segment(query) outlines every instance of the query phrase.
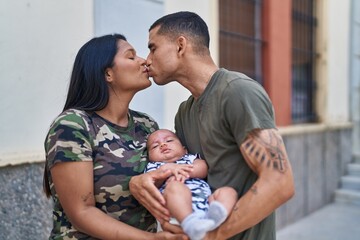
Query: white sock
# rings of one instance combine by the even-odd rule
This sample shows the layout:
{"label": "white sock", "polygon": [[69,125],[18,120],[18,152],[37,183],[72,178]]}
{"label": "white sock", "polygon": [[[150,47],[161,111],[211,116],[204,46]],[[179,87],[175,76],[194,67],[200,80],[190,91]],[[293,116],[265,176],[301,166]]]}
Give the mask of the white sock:
{"label": "white sock", "polygon": [[206,234],[210,229],[214,229],[214,220],[204,218],[206,214],[196,213],[198,212],[194,212],[188,216],[181,222],[181,226],[186,234],[188,235],[191,240],[200,240],[204,238]]}
{"label": "white sock", "polygon": [[228,215],[228,213],[225,207],[221,203],[217,201],[213,201],[210,205],[208,211],[205,218],[213,220],[215,223],[215,224],[210,230],[210,231],[215,229],[223,223],[226,219]]}

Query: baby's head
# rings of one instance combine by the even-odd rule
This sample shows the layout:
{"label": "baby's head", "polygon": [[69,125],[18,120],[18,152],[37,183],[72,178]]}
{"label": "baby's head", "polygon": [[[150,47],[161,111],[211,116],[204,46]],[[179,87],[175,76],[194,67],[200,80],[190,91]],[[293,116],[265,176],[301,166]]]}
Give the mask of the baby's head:
{"label": "baby's head", "polygon": [[175,133],[169,130],[165,129],[161,129],[156,131],[149,135],[147,142],[147,146],[148,150],[149,158],[150,161],[159,162],[174,162],[180,158],[187,153],[187,151],[178,138]]}

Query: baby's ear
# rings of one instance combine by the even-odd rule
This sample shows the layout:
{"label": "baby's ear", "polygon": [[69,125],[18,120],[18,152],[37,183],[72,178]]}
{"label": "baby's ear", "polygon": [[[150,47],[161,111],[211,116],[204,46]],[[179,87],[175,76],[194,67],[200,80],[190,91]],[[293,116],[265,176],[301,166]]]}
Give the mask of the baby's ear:
{"label": "baby's ear", "polygon": [[188,152],[185,146],[182,147],[185,149],[185,153],[187,154]]}

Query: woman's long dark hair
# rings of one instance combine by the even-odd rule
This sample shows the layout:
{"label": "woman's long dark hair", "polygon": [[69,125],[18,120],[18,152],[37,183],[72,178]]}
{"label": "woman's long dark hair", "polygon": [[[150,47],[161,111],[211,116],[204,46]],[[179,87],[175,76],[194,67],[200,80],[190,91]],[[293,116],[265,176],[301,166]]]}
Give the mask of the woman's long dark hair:
{"label": "woman's long dark hair", "polygon": [[[105,108],[109,100],[109,92],[107,83],[105,77],[105,70],[113,66],[113,61],[118,49],[118,45],[117,44],[120,39],[126,41],[125,35],[117,34],[112,34],[93,38],[82,46],[78,52],[75,59],[72,72],[66,100],[63,110],[64,111],[71,108],[88,111],[97,111]],[[43,188],[47,197],[50,197],[51,193],[48,178],[48,172],[47,163],[45,162],[44,176],[43,181]]]}
{"label": "woman's long dark hair", "polygon": [[89,111],[95,111],[103,109],[107,105],[109,98],[108,86],[105,79],[105,70],[113,66],[113,60],[117,52],[117,41],[121,39],[126,41],[126,39],[123,35],[117,34],[112,35],[108,35],[96,38],[94,38],[85,44],[79,51],[76,57],[74,64],[66,101],[63,110],[66,110],[72,108]]}

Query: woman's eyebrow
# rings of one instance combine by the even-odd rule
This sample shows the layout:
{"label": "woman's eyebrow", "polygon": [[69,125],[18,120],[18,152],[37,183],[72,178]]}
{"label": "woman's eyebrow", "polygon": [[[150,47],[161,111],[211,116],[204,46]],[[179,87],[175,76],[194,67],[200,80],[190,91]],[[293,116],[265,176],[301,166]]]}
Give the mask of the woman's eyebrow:
{"label": "woman's eyebrow", "polygon": [[129,48],[125,50],[125,53],[130,52],[136,55],[136,50],[133,48]]}

